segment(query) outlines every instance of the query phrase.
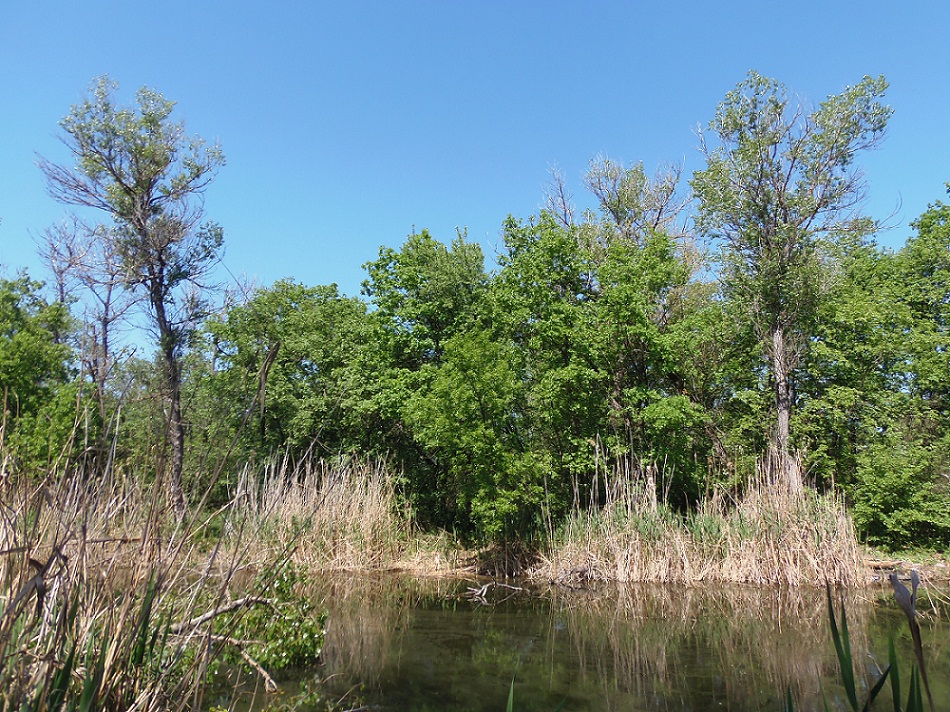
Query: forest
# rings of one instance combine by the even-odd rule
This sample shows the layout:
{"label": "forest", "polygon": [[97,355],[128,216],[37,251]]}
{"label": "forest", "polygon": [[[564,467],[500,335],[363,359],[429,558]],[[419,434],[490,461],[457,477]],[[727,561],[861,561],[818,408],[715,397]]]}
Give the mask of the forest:
{"label": "forest", "polygon": [[269,286],[210,288],[227,231],[204,214],[203,196],[225,165],[223,150],[189,135],[162,94],[142,88],[131,107],[115,104],[115,85],[103,77],[60,122],[64,154],[39,160],[51,197],[74,212],[43,234],[44,282],[24,273],[0,281],[0,373],[4,406],[1,440],[4,477],[35,482],[79,473],[86,480],[134,479],[157,494],[176,512],[225,504],[246,474],[282,463],[375,463],[390,476],[396,499],[420,532],[449,532],[465,544],[544,546],[572,517],[604,507],[622,486],[672,519],[690,520],[710,500],[736,501],[755,487],[841,498],[861,541],[887,549],[943,549],[950,540],[950,206],[937,200],[915,220],[902,248],[888,251],[875,243],[883,219],[865,215],[861,156],[883,142],[891,109],[884,101],[885,79],[868,77],[812,108],[796,102],[783,84],[751,72],[719,105],[699,136],[705,167],[688,177],[675,165],[654,170],[595,157],[583,179],[597,209],[577,210],[567,180],[555,175],[537,215],[503,218],[501,253],[490,257],[463,232],[448,236],[415,231],[368,263],[360,296],[287,278]]}

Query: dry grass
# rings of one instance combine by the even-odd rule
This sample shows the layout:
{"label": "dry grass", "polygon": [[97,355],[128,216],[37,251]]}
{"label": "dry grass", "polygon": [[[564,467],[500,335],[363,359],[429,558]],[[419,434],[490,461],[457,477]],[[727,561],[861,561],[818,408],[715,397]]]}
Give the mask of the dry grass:
{"label": "dry grass", "polygon": [[335,466],[319,459],[292,466],[287,461],[267,467],[263,475],[257,476],[246,469],[241,478],[230,514],[230,531],[239,534],[241,539],[251,542],[256,557],[270,561],[275,554],[286,554],[295,564],[308,570],[366,570],[398,567],[416,551],[411,547],[412,520],[408,509],[398,503],[393,481],[383,462],[348,461]]}
{"label": "dry grass", "polygon": [[857,585],[865,581],[861,550],[843,502],[835,495],[822,495],[808,489],[795,493],[761,478],[735,500],[719,494],[685,516],[678,514],[636,485],[624,486],[616,477],[604,507],[574,514],[531,574],[565,583],[581,580],[602,580],[697,584],[708,581],[796,586]]}
{"label": "dry grass", "polygon": [[200,519],[175,519],[155,494],[136,481],[110,482],[69,472],[37,482],[3,467],[0,471],[0,710],[161,710],[200,709],[207,682],[206,668],[228,645],[211,633],[212,617],[196,624],[193,620],[226,600],[231,578],[241,561],[223,559],[221,548],[207,538]]}

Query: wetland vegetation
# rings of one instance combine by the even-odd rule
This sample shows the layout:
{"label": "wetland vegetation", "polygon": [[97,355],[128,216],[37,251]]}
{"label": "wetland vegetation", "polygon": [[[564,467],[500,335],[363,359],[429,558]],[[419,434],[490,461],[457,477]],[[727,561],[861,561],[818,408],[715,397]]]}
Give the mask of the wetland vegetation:
{"label": "wetland vegetation", "polygon": [[[950,321],[950,207],[936,201],[915,223],[905,246],[891,253],[874,245],[877,221],[858,212],[864,187],[856,162],[882,139],[889,116],[883,78],[867,78],[810,110],[794,104],[781,84],[752,73],[722,101],[701,139],[707,166],[686,183],[675,167],[654,174],[604,158],[593,160],[584,181],[600,207],[577,214],[564,179],[554,178],[544,211],[525,219],[507,217],[494,269],[463,232],[443,244],[423,229],[367,264],[362,298],[288,280],[239,292],[206,289],[225,234],[204,216],[202,195],[224,163],[222,150],[187,136],[164,96],[144,88],[130,108],[116,105],[116,87],[103,77],[60,124],[70,163],[40,160],[52,197],[80,211],[46,233],[43,248],[52,275],[46,286],[24,275],[0,282],[0,507],[0,684],[3,709],[203,709],[245,697],[244,679],[270,693],[287,670],[297,669],[294,697],[265,697],[265,706],[314,709],[381,704],[393,709],[503,709],[513,676],[520,709],[694,709],[727,704],[733,709],[819,708],[816,668],[830,690],[834,655],[827,639],[822,585],[846,589],[855,659],[873,661],[893,628],[872,622],[891,613],[868,604],[868,547],[941,551],[950,541]],[[142,358],[122,340],[132,330],[154,337],[155,357]],[[931,640],[945,638],[943,607],[933,605]],[[531,588],[531,595],[473,580],[483,575]],[[378,573],[397,569],[439,579],[395,579]],[[931,665],[946,673],[946,651],[938,645]]]}

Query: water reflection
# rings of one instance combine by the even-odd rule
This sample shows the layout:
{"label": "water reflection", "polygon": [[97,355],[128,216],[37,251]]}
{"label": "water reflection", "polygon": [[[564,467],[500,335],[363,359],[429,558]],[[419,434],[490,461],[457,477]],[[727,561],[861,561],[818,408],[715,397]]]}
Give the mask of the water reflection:
{"label": "water reflection", "polygon": [[[471,581],[352,577],[328,579],[313,592],[329,611],[322,675],[334,695],[357,693],[371,708],[395,712],[504,710],[510,683],[514,676],[517,711],[553,710],[564,700],[564,710],[783,710],[786,690],[791,688],[799,709],[823,709],[818,679],[829,697],[838,696],[836,663],[828,631],[824,591],[751,588],[677,588],[629,585],[592,591],[536,588],[513,597],[508,589],[488,589],[484,605],[470,596]],[[855,656],[870,672],[876,669],[875,653],[886,658],[888,634],[904,632],[892,608],[881,608],[866,591],[844,593]],[[947,678],[950,653],[942,642],[931,649],[935,667],[930,678]],[[928,641],[945,641],[947,629],[930,628]],[[944,684],[934,697],[950,694]]]}

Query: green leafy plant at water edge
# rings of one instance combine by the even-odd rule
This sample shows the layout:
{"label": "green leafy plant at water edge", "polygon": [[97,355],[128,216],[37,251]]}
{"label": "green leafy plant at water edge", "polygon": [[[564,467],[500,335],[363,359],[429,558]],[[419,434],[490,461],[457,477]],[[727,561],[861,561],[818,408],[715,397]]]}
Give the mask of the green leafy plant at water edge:
{"label": "green leafy plant at water edge", "polygon": [[[924,712],[922,692],[926,691],[930,712],[935,711],[926,675],[919,628],[916,619],[916,592],[919,581],[915,570],[912,574],[912,591],[908,591],[898,580],[897,574],[891,574],[891,581],[895,591],[895,597],[908,619],[914,643],[915,655],[918,665],[912,665],[906,704],[901,706],[900,668],[892,636],[889,643],[889,664],[870,686],[867,696],[863,704],[859,700],[846,611],[842,600],[841,608],[840,629],[835,614],[830,587],[826,589],[832,638],[840,668],[840,678],[845,691],[849,708],[854,712],[865,712],[871,708],[889,679],[892,695],[894,712]],[[793,712],[795,708],[790,688],[786,696],[786,712]],[[822,689],[822,696],[826,712],[830,712],[830,707]]]}
{"label": "green leafy plant at water edge", "polygon": [[[253,593],[239,599],[213,603],[212,614],[203,615],[201,625],[208,623],[210,627],[197,633],[197,639],[208,642],[211,652],[202,682],[211,698],[228,699],[236,685],[232,675],[240,668],[260,678],[268,694],[279,690],[275,677],[289,670],[305,668],[316,664],[323,647],[325,616],[298,588],[307,581],[291,564],[286,562],[260,573],[247,590]],[[266,708],[275,712],[302,709],[313,710],[327,707],[318,689],[303,689],[277,706]],[[196,646],[190,646],[185,656],[193,660],[203,652]]]}
{"label": "green leafy plant at water edge", "polygon": [[[265,605],[257,605],[248,610],[221,617],[220,628],[235,639],[252,641],[245,650],[251,658],[272,673],[315,664],[322,650],[325,613],[316,610],[313,604],[298,592],[298,586],[305,582],[304,578],[293,566],[287,565],[260,578],[258,583],[269,602]],[[224,662],[238,662],[238,653],[231,651],[222,656]]]}

